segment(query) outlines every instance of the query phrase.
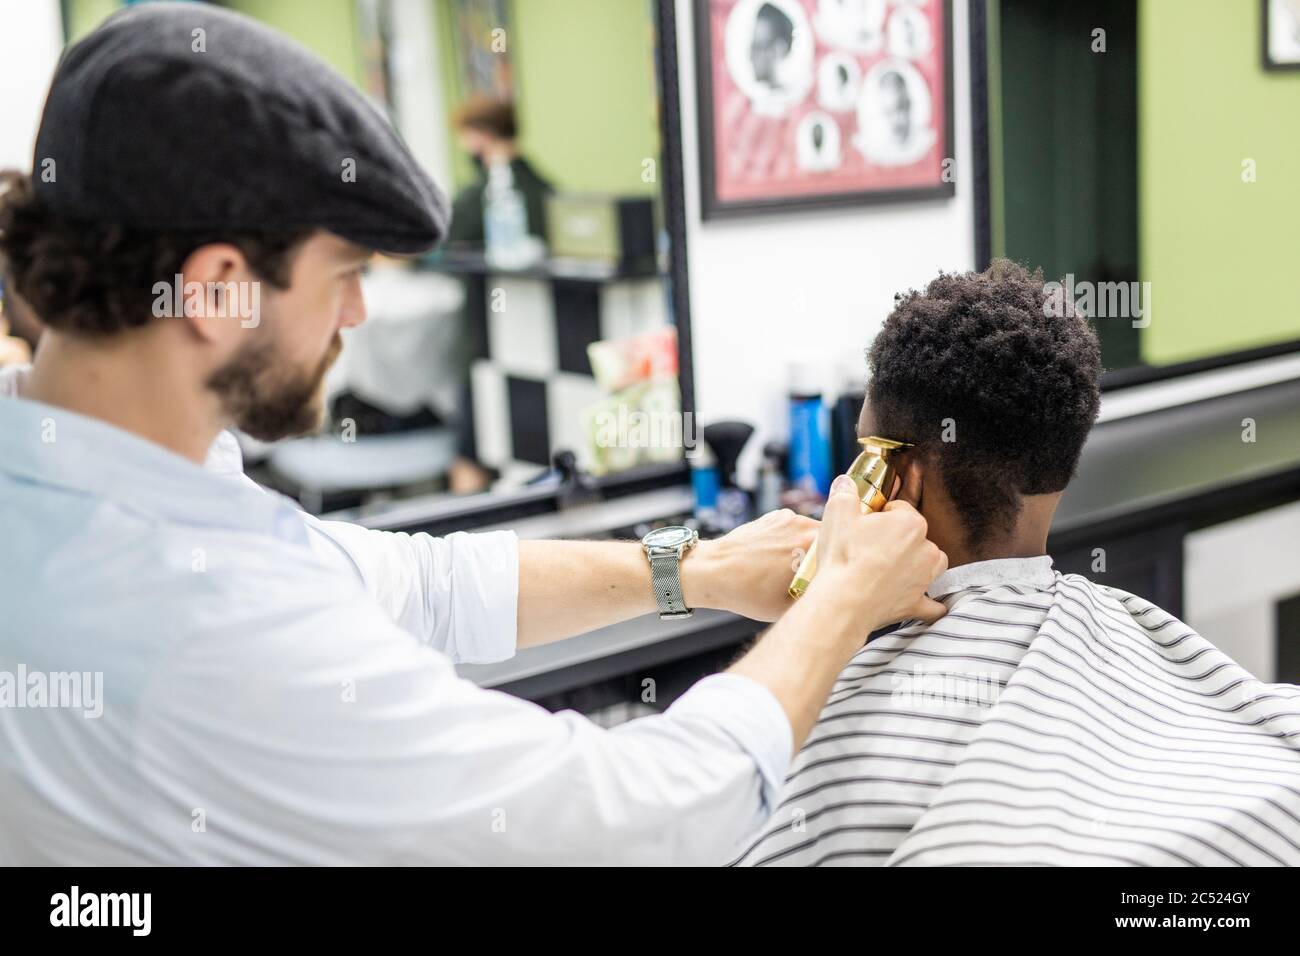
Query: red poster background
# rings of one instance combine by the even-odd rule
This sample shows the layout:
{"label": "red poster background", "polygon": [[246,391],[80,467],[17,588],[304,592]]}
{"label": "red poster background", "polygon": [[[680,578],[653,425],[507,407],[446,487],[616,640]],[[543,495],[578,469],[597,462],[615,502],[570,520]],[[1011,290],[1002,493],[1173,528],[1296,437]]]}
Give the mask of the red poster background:
{"label": "red poster background", "polygon": [[[801,169],[796,160],[796,131],[801,120],[810,112],[820,111],[816,81],[798,104],[777,118],[753,113],[749,98],[736,86],[726,65],[725,34],[728,15],[743,0],[708,0],[709,5],[716,198],[721,203],[940,186],[943,160],[952,146],[947,142],[948,108],[945,68],[947,38],[943,0],[924,0],[924,4],[910,3],[929,18],[932,42],[929,53],[909,61],[926,82],[933,107],[930,124],[937,134],[933,146],[915,162],[904,166],[883,166],[868,162],[852,141],[858,130],[857,112],[827,112],[839,127],[841,162],[835,169],[820,171]],[[827,53],[845,54],[856,60],[863,77],[880,61],[890,58],[887,46],[868,55],[827,45],[812,26],[814,45],[814,71]],[[803,8],[810,26],[816,23],[817,0],[792,0]],[[889,0],[885,23],[900,2]]]}

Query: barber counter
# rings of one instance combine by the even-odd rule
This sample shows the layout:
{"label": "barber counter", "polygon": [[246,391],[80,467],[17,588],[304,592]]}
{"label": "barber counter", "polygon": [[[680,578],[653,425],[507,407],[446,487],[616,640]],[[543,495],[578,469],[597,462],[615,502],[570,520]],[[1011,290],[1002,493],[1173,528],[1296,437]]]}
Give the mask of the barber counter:
{"label": "barber counter", "polygon": [[[1188,534],[1300,499],[1300,381],[1292,381],[1098,424],[1085,448],[1077,477],[1064,496],[1048,540],[1055,567],[1140,595],[1180,617],[1184,612],[1184,545]],[[554,709],[570,708],[616,721],[636,713],[664,708],[696,680],[726,666],[765,625],[725,612],[698,610],[691,619],[667,622],[648,616],[522,652],[500,664],[462,666],[459,672],[484,686],[501,689]],[[685,484],[508,522],[523,538],[633,537],[636,526],[689,514],[693,498]],[[1278,647],[1278,681],[1297,681],[1294,649]],[[410,520],[382,525],[397,530],[447,532],[434,521]],[[1300,569],[1300,543],[1295,543],[1294,564]]]}

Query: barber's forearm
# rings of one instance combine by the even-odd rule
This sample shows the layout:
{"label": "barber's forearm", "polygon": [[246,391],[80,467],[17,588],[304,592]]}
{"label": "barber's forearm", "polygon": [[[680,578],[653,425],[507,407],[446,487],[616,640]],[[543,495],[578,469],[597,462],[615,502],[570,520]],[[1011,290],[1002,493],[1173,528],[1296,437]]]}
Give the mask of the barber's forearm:
{"label": "barber's forearm", "polygon": [[862,602],[841,601],[838,596],[849,588],[862,589],[863,581],[850,578],[840,582],[829,570],[822,570],[803,599],[799,601],[765,633],[748,653],[730,668],[730,672],[750,678],[767,687],[777,699],[790,721],[795,753],[799,750],[815,723],[841,670],[877,624],[863,619],[858,608]]}
{"label": "barber's forearm", "polygon": [[[638,542],[519,541],[518,647],[536,646],[655,611],[647,562]],[[863,581],[857,578],[842,580],[831,569],[823,569],[804,599],[797,602],[730,671],[763,683],[774,695],[790,720],[796,752],[807,737],[841,669],[878,622],[864,620],[861,614]],[[703,542],[682,561],[684,595],[689,606],[702,607],[718,606],[725,568],[707,542]],[[857,592],[855,601],[839,600],[852,589]]]}
{"label": "barber's forearm", "polygon": [[[640,544],[632,541],[519,541],[518,647],[534,646],[575,635],[655,611],[648,561]],[[712,542],[701,542],[682,561],[683,594],[689,607],[717,607],[713,575]]]}

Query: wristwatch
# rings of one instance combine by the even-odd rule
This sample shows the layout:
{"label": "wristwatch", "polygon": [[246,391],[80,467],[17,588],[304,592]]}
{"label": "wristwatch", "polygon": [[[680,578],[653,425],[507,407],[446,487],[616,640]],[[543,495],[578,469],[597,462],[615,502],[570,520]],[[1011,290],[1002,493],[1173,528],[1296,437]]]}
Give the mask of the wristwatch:
{"label": "wristwatch", "polygon": [[684,619],[692,616],[693,609],[686,607],[681,584],[680,563],[686,552],[692,549],[698,543],[698,532],[683,526],[668,526],[653,530],[643,537],[642,545],[650,564],[652,584],[660,620]]}

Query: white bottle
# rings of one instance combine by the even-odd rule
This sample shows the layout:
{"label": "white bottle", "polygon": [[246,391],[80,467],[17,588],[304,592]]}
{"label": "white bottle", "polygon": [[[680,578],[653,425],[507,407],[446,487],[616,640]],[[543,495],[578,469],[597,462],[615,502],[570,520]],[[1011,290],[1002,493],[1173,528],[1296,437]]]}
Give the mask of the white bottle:
{"label": "white bottle", "polygon": [[508,162],[495,162],[488,167],[488,182],[484,192],[485,257],[490,265],[505,269],[524,268],[534,263],[538,257],[535,243],[531,242],[527,227],[527,213],[524,197],[514,186],[512,172]]}

